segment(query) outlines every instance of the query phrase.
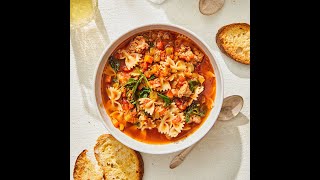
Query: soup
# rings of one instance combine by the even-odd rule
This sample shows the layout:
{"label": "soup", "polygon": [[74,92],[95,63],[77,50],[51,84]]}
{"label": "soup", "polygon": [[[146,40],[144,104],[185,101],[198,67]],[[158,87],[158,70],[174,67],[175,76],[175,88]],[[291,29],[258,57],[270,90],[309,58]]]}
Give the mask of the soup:
{"label": "soup", "polygon": [[200,127],[207,117],[214,104],[216,89],[216,81],[214,71],[209,59],[195,43],[185,36],[171,31],[152,30],[138,34],[129,39],[122,44],[113,52],[104,68],[102,79],[102,96],[104,107],[114,126],[127,135],[139,141],[152,144],[161,144],[174,142],[184,138],[191,134]]}

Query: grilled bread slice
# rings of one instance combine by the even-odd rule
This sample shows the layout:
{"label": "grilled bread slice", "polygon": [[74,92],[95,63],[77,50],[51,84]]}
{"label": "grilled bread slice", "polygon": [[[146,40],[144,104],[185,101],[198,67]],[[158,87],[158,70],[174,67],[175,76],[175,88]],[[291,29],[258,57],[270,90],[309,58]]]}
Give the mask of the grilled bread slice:
{"label": "grilled bread slice", "polygon": [[102,180],[103,178],[103,174],[102,169],[96,169],[94,164],[89,160],[86,153],[88,152],[87,150],[83,150],[78,157],[76,161],[73,173],[74,180]]}
{"label": "grilled bread slice", "polygon": [[141,180],[143,176],[144,170],[144,164],[140,153],[133,150],[127,147],[118,141],[112,136],[108,134],[104,134],[99,137],[95,146],[94,149],[95,156],[98,163],[102,168],[104,173],[104,178],[108,180],[116,179],[123,180]]}
{"label": "grilled bread slice", "polygon": [[218,31],[216,35],[216,42],[221,51],[234,60],[244,64],[250,64],[250,25],[245,23],[233,23],[235,24],[231,24],[221,27]]}

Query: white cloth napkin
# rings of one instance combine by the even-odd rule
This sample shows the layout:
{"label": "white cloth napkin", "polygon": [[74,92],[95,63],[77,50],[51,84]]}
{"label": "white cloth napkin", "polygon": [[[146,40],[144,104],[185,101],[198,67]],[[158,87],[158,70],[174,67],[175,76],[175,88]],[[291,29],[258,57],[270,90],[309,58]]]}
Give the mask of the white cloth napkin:
{"label": "white cloth napkin", "polygon": [[150,1],[157,4],[161,4],[166,0],[148,0]]}

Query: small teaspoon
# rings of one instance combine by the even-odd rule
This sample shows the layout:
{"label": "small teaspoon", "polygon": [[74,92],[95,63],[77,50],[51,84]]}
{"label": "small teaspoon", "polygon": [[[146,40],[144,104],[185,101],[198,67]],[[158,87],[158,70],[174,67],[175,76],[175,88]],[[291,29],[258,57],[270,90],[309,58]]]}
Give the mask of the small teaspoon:
{"label": "small teaspoon", "polygon": [[225,2],[225,0],[199,0],[199,10],[202,14],[207,15],[211,15],[215,13],[220,10],[223,6]]}

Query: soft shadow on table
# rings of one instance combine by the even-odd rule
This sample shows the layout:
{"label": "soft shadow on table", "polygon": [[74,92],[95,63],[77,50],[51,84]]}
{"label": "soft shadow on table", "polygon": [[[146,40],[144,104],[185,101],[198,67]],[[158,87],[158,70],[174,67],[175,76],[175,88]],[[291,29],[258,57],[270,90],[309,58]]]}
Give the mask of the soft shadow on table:
{"label": "soft shadow on table", "polygon": [[[242,150],[242,143],[238,127],[247,124],[250,120],[240,112],[233,120],[227,121],[217,121],[214,126],[197,146],[193,150],[180,166],[174,169],[169,169],[169,164],[174,156],[180,152],[162,155],[157,155],[143,154],[145,162],[145,177],[151,177],[153,176],[146,173],[153,172],[150,168],[158,169],[159,173],[164,175],[158,177],[173,177],[177,173],[186,175],[183,177],[179,177],[179,179],[191,179],[195,178],[202,179],[215,179],[224,180],[235,179],[238,173],[241,164]],[[186,173],[179,173],[179,171],[184,172]]]}
{"label": "soft shadow on table", "polygon": [[250,65],[246,65],[235,61],[236,60],[233,60],[224,54],[220,51],[215,51],[213,50],[215,56],[216,56],[215,58],[223,59],[229,70],[235,75],[241,78],[250,78]]}
{"label": "soft shadow on table", "polygon": [[98,62],[100,56],[105,47],[109,44],[110,41],[102,18],[99,9],[97,9],[95,17],[93,21],[86,25],[82,27],[75,29],[70,29],[71,42],[74,53],[76,64],[77,74],[79,78],[81,89],[82,96],[84,101],[84,106],[87,111],[90,115],[94,117],[98,117],[96,113],[93,94],[94,72],[96,66]]}
{"label": "soft shadow on table", "polygon": [[224,54],[220,53],[222,54],[222,58],[226,64],[229,70],[235,75],[241,78],[250,78],[250,65],[247,65],[237,62],[234,60],[228,57]]}
{"label": "soft shadow on table", "polygon": [[[183,0],[166,0],[163,4],[159,5],[150,2],[152,6],[163,9],[171,23],[183,26],[191,30],[197,34],[201,34],[204,28],[208,28],[212,29],[212,33],[208,35],[202,35],[210,38],[203,39],[211,48],[215,46],[217,50],[218,48],[215,41],[215,33],[214,29],[216,30],[226,24],[216,24],[216,21],[222,19],[226,19],[226,21],[237,21],[235,14],[229,13],[224,12],[227,11],[236,10],[240,6],[235,2],[225,2],[225,5],[216,13],[212,15],[207,16],[200,13],[198,6],[199,0],[193,0],[189,1]],[[241,78],[250,78],[250,65],[245,65],[237,62],[228,57],[222,53],[221,59],[223,59],[229,70],[235,75]]]}

